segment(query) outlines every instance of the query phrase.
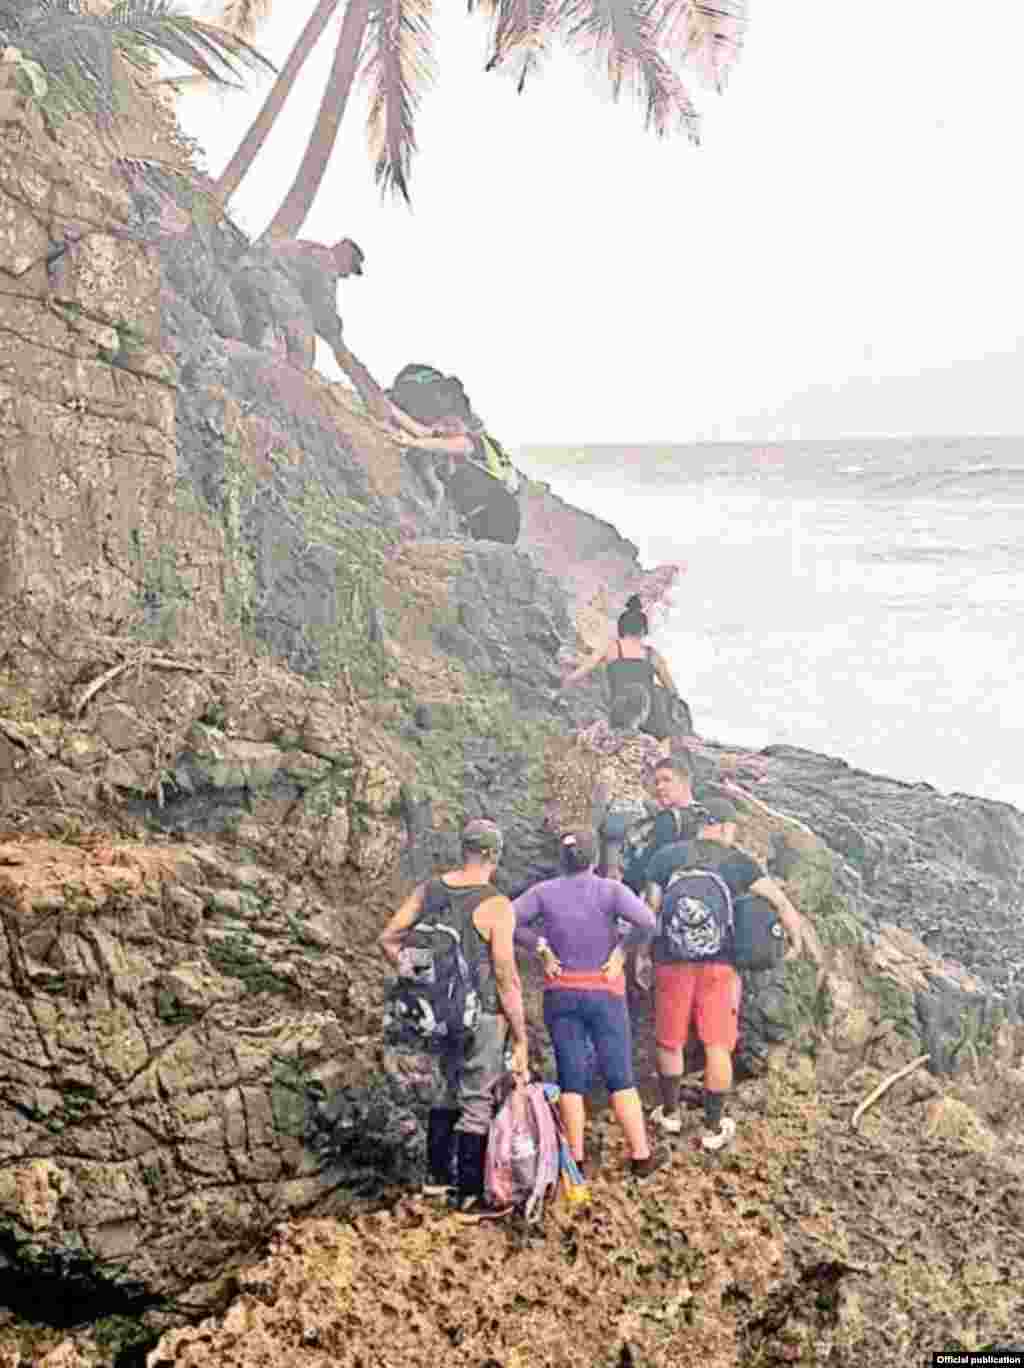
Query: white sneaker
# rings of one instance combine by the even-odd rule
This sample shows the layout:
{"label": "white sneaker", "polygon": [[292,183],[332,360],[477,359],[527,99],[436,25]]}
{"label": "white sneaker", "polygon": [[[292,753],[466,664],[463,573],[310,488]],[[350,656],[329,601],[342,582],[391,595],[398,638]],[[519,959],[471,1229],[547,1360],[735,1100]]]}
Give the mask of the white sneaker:
{"label": "white sneaker", "polygon": [[650,1118],[651,1123],[665,1134],[672,1135],[678,1135],[682,1133],[683,1126],[681,1117],[678,1112],[669,1116],[665,1112],[663,1106],[658,1106],[652,1112]]}
{"label": "white sneaker", "polygon": [[430,1200],[447,1200],[454,1190],[453,1186],[449,1184],[443,1184],[431,1181],[427,1181],[422,1184],[420,1191],[422,1196]]}
{"label": "white sneaker", "polygon": [[708,1151],[717,1151],[726,1147],[736,1134],[736,1122],[728,1116],[723,1116],[717,1130],[711,1130],[705,1129],[701,1139],[701,1147]]}

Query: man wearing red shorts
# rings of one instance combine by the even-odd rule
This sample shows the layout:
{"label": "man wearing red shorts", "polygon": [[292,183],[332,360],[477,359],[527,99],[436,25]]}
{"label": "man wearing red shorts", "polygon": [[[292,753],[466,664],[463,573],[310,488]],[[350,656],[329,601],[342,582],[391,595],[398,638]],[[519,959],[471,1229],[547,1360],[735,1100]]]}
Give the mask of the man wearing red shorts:
{"label": "man wearing red shorts", "polygon": [[[723,1148],[735,1136],[735,1120],[723,1114],[725,1100],[734,1080],[732,1058],[738,1039],[738,1017],[742,983],[738,971],[727,961],[670,962],[660,957],[657,937],[653,942],[656,1040],[661,1104],[652,1115],[652,1121],[667,1134],[679,1134],[683,1128],[679,1110],[684,1051],[692,1020],[705,1051],[703,1148],[712,1151]],[[699,851],[699,867],[712,868],[728,887],[734,901],[749,892],[771,901],[797,955],[803,944],[799,916],[785,894],[757,861],[733,846],[736,832],[736,809],[726,800],[710,798],[703,805],[713,820],[701,829],[699,841],[715,843],[713,848]],[[655,913],[659,910],[664,889],[675,870],[693,862],[695,853],[691,843],[677,842],[663,847],[651,857],[646,873],[646,898]]]}

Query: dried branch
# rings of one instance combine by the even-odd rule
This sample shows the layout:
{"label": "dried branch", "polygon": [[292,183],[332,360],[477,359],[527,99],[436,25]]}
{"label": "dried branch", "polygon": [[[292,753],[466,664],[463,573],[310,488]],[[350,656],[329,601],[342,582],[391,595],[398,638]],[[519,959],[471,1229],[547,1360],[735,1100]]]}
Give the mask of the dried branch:
{"label": "dried branch", "polygon": [[910,1063],[897,1071],[884,1080],[861,1102],[854,1112],[850,1122],[851,1128],[856,1129],[860,1119],[893,1085],[913,1072],[930,1059],[930,1054],[926,1053],[919,1056]]}
{"label": "dried branch", "polygon": [[0,716],[0,735],[4,736],[13,744],[30,754],[34,753],[32,745],[17,726]]}
{"label": "dried branch", "polygon": [[73,709],[73,717],[78,718],[95,695],[133,665],[139,668],[147,667],[222,676],[226,677],[228,672],[209,669],[203,666],[140,652],[109,668],[85,687]]}

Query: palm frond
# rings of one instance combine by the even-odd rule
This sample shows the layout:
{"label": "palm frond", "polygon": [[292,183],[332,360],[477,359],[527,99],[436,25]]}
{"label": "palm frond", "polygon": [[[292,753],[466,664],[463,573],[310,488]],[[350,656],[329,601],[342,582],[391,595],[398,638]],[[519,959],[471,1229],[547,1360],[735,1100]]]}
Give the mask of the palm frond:
{"label": "palm frond", "polygon": [[608,75],[614,99],[618,99],[624,88],[632,91],[645,108],[645,125],[661,137],[674,126],[683,129],[693,143],[699,143],[699,117],[686,86],[662,52],[659,31],[649,0],[565,0],[560,15],[567,42],[588,57]]}
{"label": "palm frond", "polygon": [[422,91],[434,79],[435,67],[431,47],[432,40],[430,0],[375,0],[369,14],[366,49],[363,60],[363,78],[372,89],[367,128],[371,154],[375,163],[375,178],[383,193],[390,191],[400,194],[409,203],[409,179],[412,157],[415,151],[414,120]]}
{"label": "palm frond", "polygon": [[493,18],[492,52],[485,69],[491,71],[501,67],[511,71],[519,92],[523,91],[527,79],[538,73],[542,63],[548,54],[551,34],[555,24],[556,9],[554,0],[492,0],[485,0]]}
{"label": "palm frond", "polygon": [[225,0],[221,8],[219,23],[225,30],[245,39],[251,39],[260,25],[266,21],[272,11],[272,0]]}
{"label": "palm frond", "polygon": [[180,14],[168,0],[122,0],[100,15],[87,9],[83,0],[0,0],[0,31],[44,68],[59,107],[108,114],[115,112],[116,100],[114,62],[115,52],[136,68],[151,70],[160,58],[171,58],[216,84],[230,84],[239,67],[274,69],[271,63],[246,41],[215,24]]}
{"label": "palm frond", "polygon": [[653,15],[662,48],[668,53],[677,52],[720,92],[729,72],[739,58],[748,22],[748,0],[655,0]]}

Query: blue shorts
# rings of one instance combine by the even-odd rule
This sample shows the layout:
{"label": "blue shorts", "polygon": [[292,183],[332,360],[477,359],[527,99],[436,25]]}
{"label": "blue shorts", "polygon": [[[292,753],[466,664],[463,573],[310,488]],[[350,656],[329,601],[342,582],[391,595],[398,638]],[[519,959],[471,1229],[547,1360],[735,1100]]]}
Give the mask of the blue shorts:
{"label": "blue shorts", "polygon": [[594,1054],[609,1094],[634,1087],[630,1020],[625,996],[600,991],[550,988],[544,992],[544,1017],[556,1056],[559,1085],[563,1092],[585,1094],[591,1090]]}

